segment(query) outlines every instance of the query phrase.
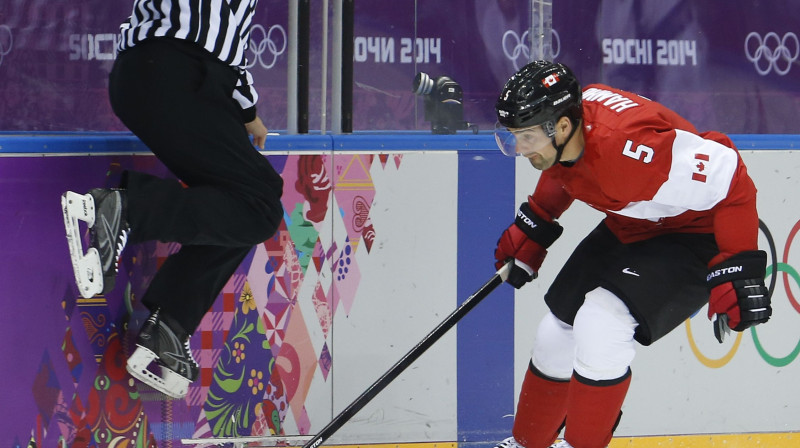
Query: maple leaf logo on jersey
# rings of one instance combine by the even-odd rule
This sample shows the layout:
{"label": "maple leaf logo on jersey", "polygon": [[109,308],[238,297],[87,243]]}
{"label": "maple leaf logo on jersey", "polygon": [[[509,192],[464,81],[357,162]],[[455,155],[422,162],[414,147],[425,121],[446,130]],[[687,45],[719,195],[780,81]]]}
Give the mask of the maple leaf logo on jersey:
{"label": "maple leaf logo on jersey", "polygon": [[707,175],[704,173],[706,169],[706,164],[709,160],[709,156],[706,154],[699,154],[699,153],[694,156],[696,163],[694,167],[694,171],[692,175],[692,180],[701,182],[705,183],[707,179]]}
{"label": "maple leaf logo on jersey", "polygon": [[543,79],[542,82],[543,85],[549,88],[556,84],[559,80],[559,77],[555,74],[551,74]]}

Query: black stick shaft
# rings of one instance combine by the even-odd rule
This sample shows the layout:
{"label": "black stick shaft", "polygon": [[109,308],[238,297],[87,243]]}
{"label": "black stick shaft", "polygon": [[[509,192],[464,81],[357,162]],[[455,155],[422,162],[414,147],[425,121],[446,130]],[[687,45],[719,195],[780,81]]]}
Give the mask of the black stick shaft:
{"label": "black stick shaft", "polygon": [[462,318],[487,296],[498,286],[504,282],[499,271],[477,291],[465,301],[386,372],[340,413],[312,439],[304,445],[304,448],[316,448],[320,446],[349,420],[437,341]]}

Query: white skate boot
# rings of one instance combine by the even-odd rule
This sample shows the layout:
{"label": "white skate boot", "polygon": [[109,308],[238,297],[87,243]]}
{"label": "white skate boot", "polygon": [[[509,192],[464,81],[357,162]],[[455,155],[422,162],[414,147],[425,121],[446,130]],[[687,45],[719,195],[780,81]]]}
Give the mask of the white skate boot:
{"label": "white skate boot", "polygon": [[[90,298],[97,294],[110,292],[113,288],[115,279],[119,266],[119,257],[126,244],[130,228],[126,219],[126,205],[123,190],[101,189],[94,189],[84,195],[69,191],[63,194],[61,200],[65,229],[76,283],[82,297]],[[83,251],[83,241],[80,231],[79,221],[84,221],[90,232],[90,246],[86,252]]]}
{"label": "white skate boot", "polygon": [[523,446],[519,444],[513,436],[511,436],[498,443],[495,447],[496,448],[524,448]]}
{"label": "white skate boot", "polygon": [[[519,444],[513,436],[505,439],[496,445],[495,448],[525,448]],[[548,448],[574,448],[566,440],[562,440],[558,442],[553,444]]]}
{"label": "white skate boot", "polygon": [[136,349],[127,362],[126,369],[135,378],[170,397],[180,399],[186,396],[190,383],[196,380],[199,372],[199,367],[192,355],[189,345],[189,336],[176,321],[157,309],[148,319],[143,326],[137,338]]}
{"label": "white skate boot", "polygon": [[562,440],[562,441],[556,443],[550,446],[550,448],[573,448],[571,444],[569,444],[566,440]]}

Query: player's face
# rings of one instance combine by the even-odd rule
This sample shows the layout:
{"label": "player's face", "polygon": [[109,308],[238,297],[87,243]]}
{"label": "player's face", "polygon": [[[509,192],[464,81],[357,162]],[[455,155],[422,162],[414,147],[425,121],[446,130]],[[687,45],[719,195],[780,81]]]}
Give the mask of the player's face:
{"label": "player's face", "polygon": [[544,170],[553,166],[556,162],[556,151],[552,144],[552,140],[540,125],[523,128],[511,128],[495,129],[495,135],[498,145],[504,154],[512,156],[519,155],[528,158],[531,164],[536,168],[540,170]]}

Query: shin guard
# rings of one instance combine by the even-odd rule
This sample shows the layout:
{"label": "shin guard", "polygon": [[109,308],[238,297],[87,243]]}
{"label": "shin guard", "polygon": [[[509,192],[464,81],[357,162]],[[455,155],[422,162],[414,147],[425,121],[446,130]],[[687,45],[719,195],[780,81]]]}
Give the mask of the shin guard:
{"label": "shin guard", "polygon": [[574,373],[570,385],[567,403],[567,415],[566,430],[564,439],[575,448],[606,448],[611,440],[613,432],[619,422],[621,414],[621,408],[630,384],[631,374],[629,369],[626,375],[616,380],[593,381]]}
{"label": "shin guard", "polygon": [[512,433],[517,442],[527,448],[545,448],[555,441],[563,425],[567,410],[567,400],[570,380],[558,380],[546,377],[531,363],[523,381],[513,427]]}

